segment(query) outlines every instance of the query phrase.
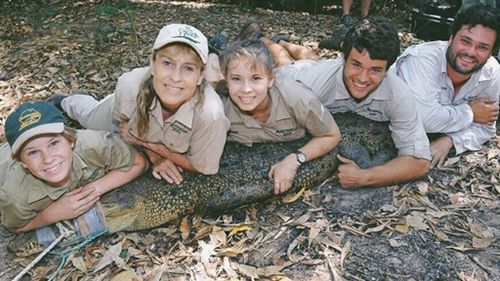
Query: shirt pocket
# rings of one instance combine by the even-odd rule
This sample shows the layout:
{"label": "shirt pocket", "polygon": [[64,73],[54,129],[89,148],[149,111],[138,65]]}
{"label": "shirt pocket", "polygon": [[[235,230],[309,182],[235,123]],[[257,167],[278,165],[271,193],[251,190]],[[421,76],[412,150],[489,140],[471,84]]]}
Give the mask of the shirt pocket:
{"label": "shirt pocket", "polygon": [[166,129],[163,135],[162,142],[167,148],[175,152],[180,153],[186,153],[190,146],[190,141],[192,134],[192,130],[178,122],[170,123]]}

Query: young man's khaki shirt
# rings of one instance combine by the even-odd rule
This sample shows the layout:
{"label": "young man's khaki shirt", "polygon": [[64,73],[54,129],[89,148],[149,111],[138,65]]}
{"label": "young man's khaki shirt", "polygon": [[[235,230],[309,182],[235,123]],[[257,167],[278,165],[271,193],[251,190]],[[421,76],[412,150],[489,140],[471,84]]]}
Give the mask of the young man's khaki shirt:
{"label": "young man's khaki shirt", "polygon": [[228,136],[228,141],[235,141],[250,146],[254,143],[265,142],[276,142],[296,140],[304,137],[307,131],[313,136],[324,136],[330,132],[334,120],[330,112],[315,98],[310,89],[299,83],[291,79],[281,75],[277,75],[274,83],[269,92],[272,103],[271,113],[268,119],[263,123],[259,122],[249,115],[242,113],[229,97],[223,99],[226,114],[231,122],[231,127]]}
{"label": "young man's khaki shirt", "polygon": [[193,97],[180,106],[178,110],[164,121],[160,102],[156,97],[150,108],[150,115],[148,132],[144,137],[139,136],[137,124],[137,97],[140,86],[145,77],[150,76],[150,67],[136,69],[122,75],[118,81],[115,92],[115,106],[113,110],[113,118],[116,123],[122,115],[129,119],[128,123],[130,131],[134,136],[144,141],[163,144],[172,151],[181,154],[186,153],[191,163],[202,174],[214,174],[218,172],[220,158],[225,144],[227,131],[229,127],[229,120],[225,117],[222,103],[217,93],[208,85],[203,93],[203,100],[199,102],[197,98]]}
{"label": "young man's khaki shirt", "polygon": [[10,229],[22,227],[35,217],[37,213],[46,208],[65,193],[85,185],[103,176],[111,170],[129,170],[134,163],[135,157],[134,149],[119,139],[119,136],[107,132],[84,130],[78,130],[77,139],[72,154],[71,187],[53,187],[34,177],[21,166],[19,162],[12,159],[10,147],[6,143],[0,147],[0,211],[3,224]]}

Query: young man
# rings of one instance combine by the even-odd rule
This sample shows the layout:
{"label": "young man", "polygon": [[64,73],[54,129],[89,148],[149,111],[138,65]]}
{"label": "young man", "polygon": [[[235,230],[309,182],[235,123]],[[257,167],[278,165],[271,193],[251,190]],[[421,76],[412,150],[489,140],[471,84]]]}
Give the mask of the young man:
{"label": "young man", "polygon": [[[308,56],[306,52],[295,45],[293,46],[282,41],[277,44],[265,39],[260,39],[267,43],[280,65],[275,71],[289,76],[311,88],[320,101],[332,112],[342,112],[351,111],[370,119],[378,121],[389,121],[393,140],[399,152],[399,156],[383,165],[362,170],[356,163],[351,160],[340,156],[339,160],[343,163],[338,167],[338,177],[343,187],[352,187],[386,185],[415,179],[421,177],[427,173],[430,167],[429,162],[431,158],[428,139],[423,128],[421,120],[415,108],[410,89],[395,75],[387,72],[388,68],[396,59],[399,54],[400,46],[396,29],[391,23],[383,19],[365,19],[350,29],[342,46],[343,58],[324,60],[307,60],[303,59],[296,61],[291,60]],[[290,54],[289,64],[286,64],[286,53]]]}
{"label": "young man", "polygon": [[416,106],[422,119],[427,133],[439,133],[443,134],[431,143],[432,167],[441,166],[452,148],[459,154],[469,150],[479,150],[481,145],[496,135],[495,123],[497,119],[500,88],[500,68],[498,62],[491,56],[493,50],[497,43],[498,20],[492,10],[483,5],[475,5],[458,13],[451,28],[451,35],[448,41],[440,41],[428,42],[409,47],[401,56],[391,70],[406,82],[415,94]]}

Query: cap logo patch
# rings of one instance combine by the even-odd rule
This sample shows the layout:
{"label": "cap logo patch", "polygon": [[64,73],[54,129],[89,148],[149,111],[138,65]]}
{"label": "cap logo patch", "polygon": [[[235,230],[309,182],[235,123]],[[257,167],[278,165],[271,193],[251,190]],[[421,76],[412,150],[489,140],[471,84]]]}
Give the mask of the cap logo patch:
{"label": "cap logo patch", "polygon": [[41,117],[41,113],[40,112],[35,110],[35,109],[30,108],[22,112],[19,117],[18,120],[20,123],[19,131],[27,127],[40,121]]}
{"label": "cap logo patch", "polygon": [[200,43],[198,36],[198,35],[195,31],[188,27],[183,27],[178,30],[179,34],[178,36],[174,36],[173,38],[184,38],[194,43]]}

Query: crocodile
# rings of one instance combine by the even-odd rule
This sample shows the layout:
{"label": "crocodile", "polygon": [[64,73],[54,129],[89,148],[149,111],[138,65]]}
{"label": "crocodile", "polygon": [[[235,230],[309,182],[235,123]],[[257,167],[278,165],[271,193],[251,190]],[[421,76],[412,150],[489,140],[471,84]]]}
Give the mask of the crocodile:
{"label": "crocodile", "polygon": [[[169,184],[162,180],[157,180],[148,172],[137,179],[102,197],[101,202],[108,227],[110,232],[123,231],[133,231],[155,227],[191,213],[208,213],[227,210],[267,199],[273,197],[273,185],[267,176],[270,166],[296,150],[308,141],[308,137],[296,141],[255,144],[250,147],[231,142],[227,143],[221,159],[219,172],[215,175],[205,175],[190,173],[183,173],[184,180],[180,185]],[[381,164],[396,156],[397,152],[392,141],[387,122],[376,122],[351,113],[336,113],[334,117],[341,130],[342,136],[340,144],[328,154],[302,165],[297,172],[290,192],[318,185],[333,175],[338,165],[337,155],[338,153],[354,160],[363,168]]]}

